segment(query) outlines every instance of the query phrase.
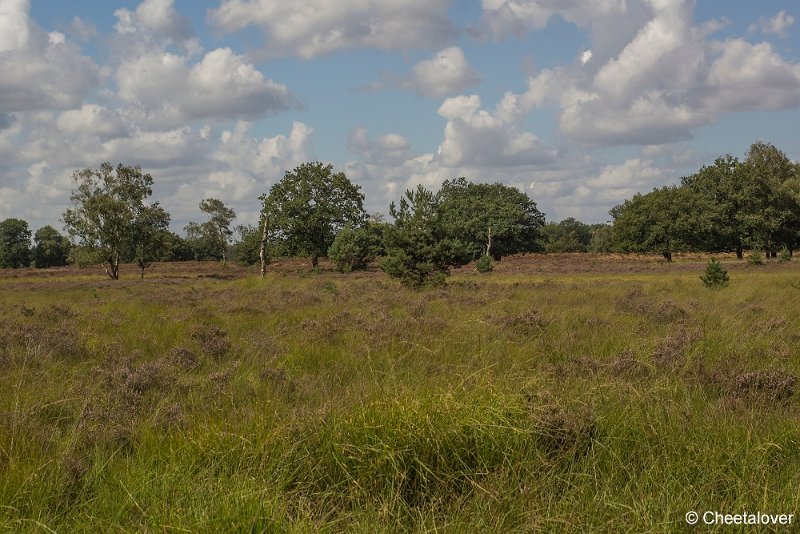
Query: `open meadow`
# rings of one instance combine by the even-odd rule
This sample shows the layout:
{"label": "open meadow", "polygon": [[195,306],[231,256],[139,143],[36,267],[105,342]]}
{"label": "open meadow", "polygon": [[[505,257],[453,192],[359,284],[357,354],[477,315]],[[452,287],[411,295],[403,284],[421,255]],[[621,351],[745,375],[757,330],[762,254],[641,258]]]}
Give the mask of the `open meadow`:
{"label": "open meadow", "polygon": [[154,264],[140,281],[136,266],[122,266],[120,281],[108,280],[100,267],[0,271],[0,530],[28,532],[636,532],[687,532],[686,512],[800,514],[800,408],[796,379],[800,372],[800,261],[753,266],[725,255],[731,285],[711,291],[700,282],[708,256],[676,256],[670,265],[655,256],[536,254],[506,258],[489,274],[477,274],[471,265],[454,271],[444,289],[406,289],[377,270],[339,275],[323,262],[321,272],[311,272],[306,260],[277,261],[263,280],[254,269],[216,263]]}

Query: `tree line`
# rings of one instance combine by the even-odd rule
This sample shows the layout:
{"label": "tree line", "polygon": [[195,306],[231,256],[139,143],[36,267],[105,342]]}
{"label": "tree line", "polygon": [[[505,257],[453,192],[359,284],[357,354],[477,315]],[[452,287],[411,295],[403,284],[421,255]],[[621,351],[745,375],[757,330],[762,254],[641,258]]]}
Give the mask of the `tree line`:
{"label": "tree line", "polygon": [[389,206],[390,224],[379,214],[366,214],[359,186],[329,165],[317,162],[303,164],[288,172],[262,196],[259,225],[234,225],[235,211],[216,198],[205,199],[198,205],[206,220],[185,225],[183,237],[169,230],[170,214],[157,203],[151,201],[153,178],[136,166],[102,164],[99,169],[86,169],[74,172],[71,205],[63,214],[65,237],[50,225],[36,231],[33,245],[26,221],[10,218],[0,222],[0,267],[48,267],[68,264],[101,264],[110,278],[118,279],[120,263],[138,264],[141,278],[153,261],[232,260],[245,264],[261,264],[263,275],[271,257],[308,256],[312,269],[326,255],[341,272],[359,269],[380,258],[380,268],[409,285],[439,284],[452,268],[477,259],[480,270],[488,270],[505,255],[532,252],[611,252],[660,253],[669,261],[675,251],[734,252],[741,258],[745,249],[762,249],[773,258],[783,248],[791,253],[800,243],[800,166],[771,144],[754,143],[743,161],[728,155],[682,179],[680,184],[638,194],[611,209],[612,224],[585,224],[571,217],[560,222],[547,222],[534,201],[518,189],[498,183],[472,183],[462,177],[444,182],[438,193],[419,186]]}

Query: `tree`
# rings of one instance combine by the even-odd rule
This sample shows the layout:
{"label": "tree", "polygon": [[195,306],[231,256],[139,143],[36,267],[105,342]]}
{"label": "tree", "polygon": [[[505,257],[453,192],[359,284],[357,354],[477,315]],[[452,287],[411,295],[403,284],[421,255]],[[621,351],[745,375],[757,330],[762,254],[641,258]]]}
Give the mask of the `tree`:
{"label": "tree", "polygon": [[106,161],[98,170],[86,169],[74,173],[72,178],[75,185],[71,197],[73,207],[66,210],[63,217],[66,229],[73,240],[77,240],[79,246],[72,254],[72,258],[82,263],[100,262],[109,277],[115,280],[119,278],[119,265],[126,253],[132,250],[135,239],[134,222],[145,207],[144,202],[152,193],[153,180],[150,174],[144,174],[139,166],[125,166],[120,164],[115,168]]}
{"label": "tree", "polygon": [[415,287],[441,284],[449,273],[450,267],[467,263],[471,257],[463,243],[450,236],[442,223],[442,212],[439,208],[440,197],[420,185],[415,191],[406,191],[405,197],[400,200],[399,209],[393,202],[390,206],[390,215],[395,218],[394,224],[386,228],[384,241],[386,249],[386,256],[381,264],[382,269],[393,278],[399,278],[404,285]]}
{"label": "tree", "polygon": [[195,254],[195,260],[221,259],[224,264],[227,258],[228,242],[233,233],[230,227],[232,222],[236,217],[234,210],[226,206],[220,199],[209,198],[201,201],[199,205],[201,211],[209,215],[209,220],[203,223],[190,222],[185,228],[187,239]]}
{"label": "tree", "polygon": [[693,249],[709,252],[720,252],[735,251],[740,260],[743,256],[743,250],[748,237],[748,231],[742,217],[748,194],[744,186],[746,178],[742,164],[734,157],[727,155],[716,159],[713,165],[703,167],[696,174],[681,179],[681,188],[687,191],[702,208],[694,212],[695,228],[693,234]]}
{"label": "tree", "polygon": [[588,248],[588,252],[595,253],[608,253],[613,251],[613,227],[609,224],[598,223],[590,226],[591,234],[591,240]]}
{"label": "tree", "polygon": [[539,251],[540,247],[538,240],[540,227],[545,223],[544,216],[537,208],[535,203],[524,193],[513,187],[498,183],[492,184],[474,184],[462,177],[457,179],[444,182],[440,191],[441,224],[449,236],[463,243],[472,258],[477,258],[485,254],[489,254],[499,261],[503,255]]}
{"label": "tree", "polygon": [[590,226],[570,217],[558,223],[548,223],[542,227],[541,232],[543,236],[544,251],[549,253],[564,252],[587,252],[592,240],[592,230]]}
{"label": "tree", "polygon": [[291,172],[287,171],[282,179],[271,188],[268,195],[262,195],[263,206],[262,217],[269,217],[269,238],[273,249],[285,255],[311,257],[312,267],[317,267],[319,257],[325,255],[339,232],[348,222],[356,228],[363,225],[366,217],[363,205],[364,196],[357,185],[353,184],[343,172],[333,173],[333,166],[316,162],[299,165]]}
{"label": "tree", "polygon": [[0,222],[0,268],[15,268],[28,267],[31,262],[31,257],[30,244],[31,234],[26,221],[14,218],[9,218]]}
{"label": "tree", "polygon": [[238,241],[233,244],[231,248],[232,256],[235,261],[244,265],[253,265],[259,262],[261,229],[251,225],[239,225],[234,229],[239,236]]}
{"label": "tree", "polygon": [[162,256],[169,245],[169,229],[170,215],[156,203],[150,206],[140,206],[137,210],[132,225],[132,234],[131,238],[132,256],[140,269],[140,278],[143,279],[145,269],[151,265],[153,260]]}
{"label": "tree", "polygon": [[746,231],[748,244],[753,248],[762,247],[770,257],[776,257],[778,250],[784,246],[793,249],[797,246],[800,229],[800,188],[798,183],[797,166],[780,150],[770,144],[758,142],[750,146],[743,168],[745,177],[743,191],[746,195],[746,201],[739,217]]}
{"label": "tree", "polygon": [[37,230],[34,236],[33,260],[36,267],[42,268],[66,265],[68,260],[70,245],[69,241],[57,231],[54,227],[47,225]]}
{"label": "tree", "polygon": [[694,214],[701,210],[696,204],[697,198],[689,194],[687,190],[672,186],[666,186],[643,195],[638,193],[632,198],[613,208],[610,212],[614,220],[613,227],[615,246],[624,252],[660,252],[667,261],[671,261],[673,252],[690,249],[697,223]]}

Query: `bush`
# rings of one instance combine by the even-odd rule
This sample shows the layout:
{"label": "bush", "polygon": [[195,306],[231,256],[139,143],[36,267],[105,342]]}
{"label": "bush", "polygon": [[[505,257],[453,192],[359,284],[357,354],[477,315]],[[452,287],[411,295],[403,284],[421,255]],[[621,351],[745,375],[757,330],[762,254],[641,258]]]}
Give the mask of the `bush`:
{"label": "bush", "polygon": [[381,267],[390,277],[399,279],[404,285],[412,287],[433,286],[440,286],[444,284],[451,266],[462,265],[469,261],[469,255],[460,241],[449,237],[443,227],[438,209],[439,197],[420,185],[415,191],[406,191],[406,196],[400,200],[399,210],[393,202],[390,207],[390,213],[395,219],[395,223],[385,229],[384,238],[386,249],[386,256],[381,263]]}
{"label": "bush", "polygon": [[751,252],[748,258],[748,263],[751,265],[764,265],[764,258],[760,250],[754,248]]}
{"label": "bush", "polygon": [[493,263],[491,257],[487,255],[483,255],[476,263],[475,266],[476,270],[481,273],[487,273],[493,271]]}
{"label": "bush", "polygon": [[339,272],[350,272],[354,270],[363,269],[375,258],[374,254],[376,245],[373,233],[367,228],[354,228],[349,222],[337,235],[328,251],[328,256]]}
{"label": "bush", "polygon": [[699,277],[707,288],[721,288],[727,286],[729,282],[729,277],[727,272],[716,259],[713,258],[709,260],[704,276]]}
{"label": "bush", "polygon": [[792,257],[791,253],[787,247],[784,247],[779,254],[778,258],[780,262],[786,262],[791,261]]}

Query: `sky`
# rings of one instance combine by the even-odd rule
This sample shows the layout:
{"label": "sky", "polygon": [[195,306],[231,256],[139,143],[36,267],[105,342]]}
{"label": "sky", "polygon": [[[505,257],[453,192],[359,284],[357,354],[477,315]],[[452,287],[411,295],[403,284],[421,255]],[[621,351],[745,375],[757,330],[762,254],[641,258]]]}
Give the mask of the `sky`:
{"label": "sky", "polygon": [[153,197],[172,214],[172,228],[180,233],[188,221],[203,221],[198,202],[212,196],[235,208],[238,223],[256,223],[260,196],[296,165],[312,161],[328,162],[362,188],[367,211],[388,214],[388,204],[419,184],[436,190],[444,180],[463,176],[474,182],[501,182],[524,190],[552,222],[572,216],[588,223],[609,221],[609,209],[636,193],[677,182],[725,153],[741,157],[756,140],[772,143],[794,160],[800,160],[800,4],[795,0],[331,0],[0,0],[0,218],[23,218],[33,230],[47,224],[63,229],[62,214],[70,203],[73,172],[106,162],[139,165],[154,178]]}

